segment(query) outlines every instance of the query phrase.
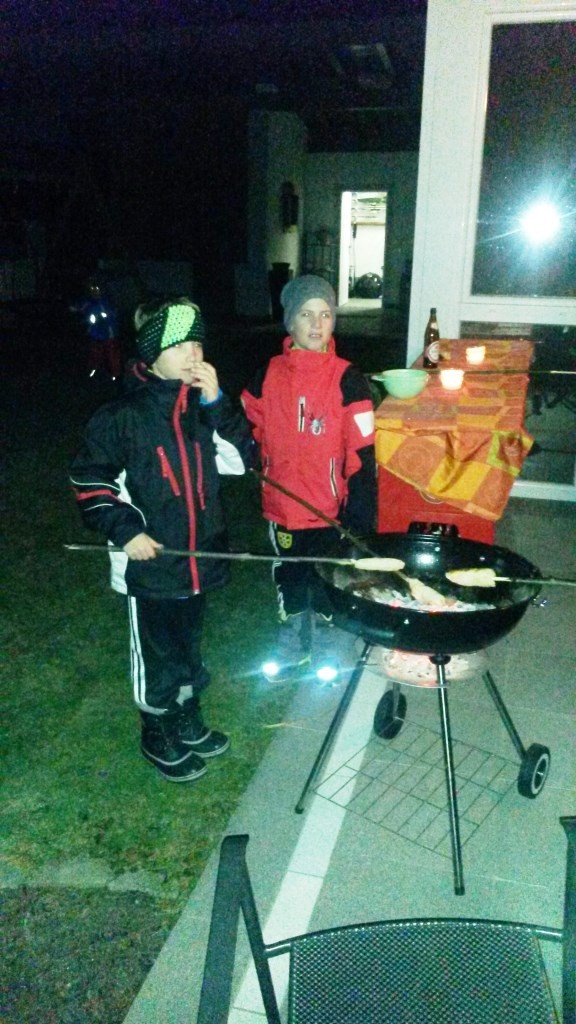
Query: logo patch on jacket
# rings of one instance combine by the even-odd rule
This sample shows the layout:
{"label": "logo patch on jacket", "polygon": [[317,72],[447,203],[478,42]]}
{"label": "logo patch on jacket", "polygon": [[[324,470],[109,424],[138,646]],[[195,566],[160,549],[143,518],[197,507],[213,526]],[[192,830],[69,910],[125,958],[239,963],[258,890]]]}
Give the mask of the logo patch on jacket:
{"label": "logo patch on jacket", "polygon": [[291,548],[293,540],[292,534],[278,531],[276,536],[277,540],[279,546],[285,550]]}

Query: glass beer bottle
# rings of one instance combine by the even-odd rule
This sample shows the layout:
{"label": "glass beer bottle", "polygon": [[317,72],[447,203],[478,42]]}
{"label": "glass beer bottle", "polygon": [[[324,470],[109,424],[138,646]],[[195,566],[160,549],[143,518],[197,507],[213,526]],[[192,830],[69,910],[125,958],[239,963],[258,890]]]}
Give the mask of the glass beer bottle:
{"label": "glass beer bottle", "polygon": [[423,367],[427,369],[433,369],[437,368],[439,361],[439,329],[437,319],[436,307],[431,307],[430,314],[426,327],[424,335],[423,362]]}

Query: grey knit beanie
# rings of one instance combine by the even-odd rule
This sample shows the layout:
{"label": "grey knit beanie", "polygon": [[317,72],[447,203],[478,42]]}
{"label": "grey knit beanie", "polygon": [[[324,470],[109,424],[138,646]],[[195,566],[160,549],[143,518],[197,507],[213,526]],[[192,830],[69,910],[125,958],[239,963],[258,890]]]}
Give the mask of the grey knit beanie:
{"label": "grey knit beanie", "polygon": [[282,290],[280,300],[284,310],[284,322],[286,328],[290,333],[295,316],[304,304],[311,299],[323,299],[330,308],[333,320],[335,323],[336,303],[336,298],[334,290],[327,280],[317,275],[304,275],[293,279],[286,284]]}

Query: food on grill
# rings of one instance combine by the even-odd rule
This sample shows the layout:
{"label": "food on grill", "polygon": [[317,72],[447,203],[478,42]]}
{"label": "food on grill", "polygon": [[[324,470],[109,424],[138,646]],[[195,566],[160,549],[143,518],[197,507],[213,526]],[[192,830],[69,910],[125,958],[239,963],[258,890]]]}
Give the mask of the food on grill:
{"label": "food on grill", "polygon": [[[331,573],[332,585],[349,594],[377,604],[426,612],[451,612],[472,611],[494,607],[494,605],[485,603],[480,604],[463,601],[457,596],[441,594],[436,590],[418,580],[411,580],[411,584],[417,583],[416,593],[413,586],[403,588],[398,584],[391,582],[390,577],[384,574],[379,577],[373,573],[362,573],[355,569],[351,570],[340,568]],[[403,579],[403,574],[398,574]]]}
{"label": "food on grill", "polygon": [[445,606],[449,603],[447,598],[438,591],[425,584],[420,580],[401,575],[409,585],[412,596],[416,602],[420,604],[437,608]]}
{"label": "food on grill", "polygon": [[418,579],[408,576],[401,571],[405,566],[405,562],[399,559],[373,556],[375,557],[363,557],[355,560],[354,569],[362,571],[377,572],[393,572],[406,583],[413,598],[423,604],[445,604],[444,596]]}
{"label": "food on grill", "polygon": [[496,586],[496,574],[495,570],[486,567],[478,568],[450,570],[445,575],[448,580],[458,585],[465,587],[477,587],[490,588]]}
{"label": "food on grill", "polygon": [[[479,605],[466,602],[456,598],[445,597],[425,586],[424,591],[429,591],[437,597],[432,599],[424,593],[424,597],[417,599],[380,589],[373,585],[373,587],[353,589],[352,593],[379,604],[384,604],[399,607],[403,607],[425,612],[463,612],[478,611],[481,606],[483,609],[496,607],[494,605],[486,604]],[[436,600],[438,596],[442,597],[441,601]]]}
{"label": "food on grill", "polygon": [[362,557],[354,560],[354,567],[359,570],[366,571],[394,572],[402,570],[405,566],[405,562],[400,559],[388,557]]}

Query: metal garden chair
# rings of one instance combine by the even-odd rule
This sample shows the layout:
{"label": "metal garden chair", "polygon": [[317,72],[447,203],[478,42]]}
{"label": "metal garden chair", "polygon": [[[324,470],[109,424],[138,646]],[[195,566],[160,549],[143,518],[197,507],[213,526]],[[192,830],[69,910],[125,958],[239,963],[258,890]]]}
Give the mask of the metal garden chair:
{"label": "metal garden chair", "polygon": [[[240,911],[244,920],[261,991],[266,1022],[280,1024],[281,1017],[269,967],[269,959],[284,954],[290,956],[290,976],[287,1003],[288,1024],[552,1024],[576,1024],[576,817],[560,818],[568,839],[563,930],[509,921],[451,918],[380,921],[332,928],[265,944],[245,858],[248,835],[229,835],[222,843],[197,1024],[226,1024],[231,1003],[232,983]],[[556,1011],[540,945],[547,941],[562,943],[563,973],[563,1012]]]}

